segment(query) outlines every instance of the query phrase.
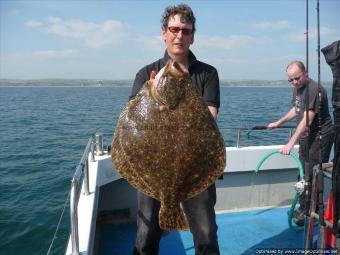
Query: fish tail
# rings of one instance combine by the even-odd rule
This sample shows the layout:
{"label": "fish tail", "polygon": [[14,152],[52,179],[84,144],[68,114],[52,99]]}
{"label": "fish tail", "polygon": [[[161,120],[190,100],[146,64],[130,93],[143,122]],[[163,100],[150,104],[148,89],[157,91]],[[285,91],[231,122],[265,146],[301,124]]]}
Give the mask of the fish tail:
{"label": "fish tail", "polygon": [[161,206],[159,214],[159,224],[161,229],[170,230],[188,230],[189,228],[186,217],[183,211],[179,206],[176,208],[167,208],[162,205]]}

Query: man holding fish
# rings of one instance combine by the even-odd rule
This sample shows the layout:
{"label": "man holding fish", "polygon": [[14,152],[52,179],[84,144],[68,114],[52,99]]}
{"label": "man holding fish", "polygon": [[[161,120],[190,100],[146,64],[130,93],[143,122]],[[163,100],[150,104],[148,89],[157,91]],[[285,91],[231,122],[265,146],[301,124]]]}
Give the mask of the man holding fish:
{"label": "man holding fish", "polygon": [[[217,71],[214,67],[197,60],[193,53],[189,50],[190,46],[194,42],[195,26],[195,17],[190,7],[184,4],[174,6],[170,6],[165,9],[162,19],[162,38],[166,45],[166,49],[164,57],[142,68],[136,75],[130,99],[133,99],[147,81],[150,80],[153,86],[157,86],[164,71],[164,67],[170,58],[177,63],[179,69],[190,74],[190,78],[196,86],[199,93],[202,97],[214,119],[216,120],[220,102],[219,79]],[[209,188],[195,196],[183,202],[182,206],[189,224],[190,231],[192,232],[195,246],[195,254],[219,254],[219,248],[217,238],[217,231],[216,218],[214,208],[216,201],[216,188],[214,182]],[[137,236],[133,254],[146,254],[150,255],[158,254],[159,248],[159,244],[163,231],[159,225],[159,218],[160,202],[157,200],[138,191]]]}

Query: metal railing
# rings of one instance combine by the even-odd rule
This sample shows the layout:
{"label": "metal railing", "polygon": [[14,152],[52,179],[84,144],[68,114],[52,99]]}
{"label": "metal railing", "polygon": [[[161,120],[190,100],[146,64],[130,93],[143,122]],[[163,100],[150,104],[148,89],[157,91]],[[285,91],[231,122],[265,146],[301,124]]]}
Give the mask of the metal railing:
{"label": "metal railing", "polygon": [[94,138],[90,137],[85,149],[85,150],[79,163],[77,166],[71,182],[70,203],[70,208],[71,230],[71,235],[72,255],[79,255],[79,245],[78,222],[78,214],[77,209],[79,200],[81,179],[83,172],[84,174],[84,194],[87,195],[89,194],[89,187],[88,168],[89,164],[88,163],[88,158],[90,151],[91,147],[93,147],[93,139]]}
{"label": "metal railing", "polygon": [[[221,128],[219,129],[230,130],[236,130],[237,132],[236,145],[234,145],[238,148],[240,148],[241,134],[242,132],[246,132],[247,136],[254,130],[267,130],[267,127],[265,126],[254,126],[256,127],[248,128]],[[275,129],[289,129],[289,138],[292,137],[293,131],[296,127],[294,126],[282,126]]]}
{"label": "metal railing", "polygon": [[96,133],[94,139],[92,135],[89,139],[80,161],[76,168],[75,172],[73,176],[71,184],[70,199],[70,209],[71,231],[71,235],[72,255],[79,255],[79,244],[78,221],[78,205],[80,193],[81,183],[81,178],[83,175],[84,191],[84,195],[89,195],[89,156],[91,152],[91,162],[95,162],[95,151],[99,155],[103,155],[103,135],[100,133]]}
{"label": "metal railing", "polygon": [[84,189],[83,190],[86,196],[90,194],[89,189],[89,155],[91,152],[91,161],[94,162],[95,160],[94,155],[96,150],[97,155],[103,155],[103,135],[98,133],[99,134],[95,134],[95,141],[92,135],[89,139],[81,159],[77,166],[71,182],[70,203],[70,208],[71,230],[71,235],[72,255],[79,255],[79,244],[78,221],[78,205],[80,193],[81,183],[81,177],[83,176]]}
{"label": "metal railing", "polygon": [[89,188],[89,156],[91,162],[95,162],[95,153],[98,155],[104,155],[103,146],[103,135],[100,133],[96,133],[95,135],[90,137],[87,144],[80,161],[77,166],[75,171],[71,182],[70,199],[70,206],[71,238],[70,236],[71,241],[72,255],[79,255],[79,244],[78,221],[78,204],[80,196],[81,183],[81,179],[83,175],[83,191],[85,196],[90,195]]}

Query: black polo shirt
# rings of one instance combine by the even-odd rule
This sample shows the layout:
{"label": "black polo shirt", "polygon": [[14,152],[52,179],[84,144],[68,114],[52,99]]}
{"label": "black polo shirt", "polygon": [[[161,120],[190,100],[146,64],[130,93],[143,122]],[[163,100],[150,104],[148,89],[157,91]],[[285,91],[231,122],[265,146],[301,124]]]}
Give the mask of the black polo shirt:
{"label": "black polo shirt", "polygon": [[[220,105],[220,94],[219,79],[217,70],[212,66],[197,60],[193,53],[189,50],[189,71],[191,78],[193,82],[197,87],[203,99],[208,106],[212,106],[219,109]],[[164,57],[144,67],[136,74],[130,98],[131,99],[137,94],[142,87],[146,81],[150,79],[150,75],[153,70],[157,73],[160,69],[164,67],[169,59],[169,56],[166,50]]]}

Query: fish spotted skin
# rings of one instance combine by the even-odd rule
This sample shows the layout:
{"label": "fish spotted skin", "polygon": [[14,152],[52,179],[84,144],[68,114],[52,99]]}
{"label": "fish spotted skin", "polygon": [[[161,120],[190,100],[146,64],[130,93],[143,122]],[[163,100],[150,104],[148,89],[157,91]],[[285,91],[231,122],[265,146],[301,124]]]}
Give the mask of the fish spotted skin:
{"label": "fish spotted skin", "polygon": [[188,225],[184,214],[180,206],[181,202],[193,197],[208,188],[223,172],[226,165],[226,155],[224,141],[215,121],[203,99],[199,94],[188,73],[181,70],[171,59],[167,64],[159,83],[154,89],[149,80],[134,98],[125,106],[118,120],[111,147],[112,162],[119,173],[133,186],[140,191],[160,201],[161,205],[159,220],[161,229],[174,230],[187,229]]}

